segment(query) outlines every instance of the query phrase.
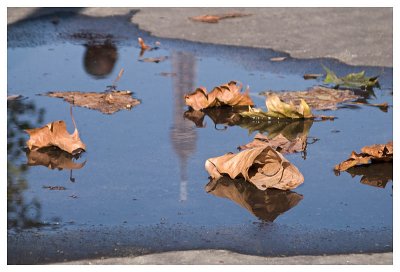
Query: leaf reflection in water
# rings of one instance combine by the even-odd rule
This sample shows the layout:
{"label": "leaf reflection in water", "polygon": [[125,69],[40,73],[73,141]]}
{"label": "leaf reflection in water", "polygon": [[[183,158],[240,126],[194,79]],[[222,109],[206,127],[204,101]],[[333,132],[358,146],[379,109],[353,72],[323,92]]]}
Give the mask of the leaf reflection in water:
{"label": "leaf reflection in water", "polygon": [[367,165],[363,165],[350,168],[346,170],[353,178],[356,176],[362,176],[360,183],[372,186],[381,188],[385,188],[388,182],[393,179],[393,162],[385,162],[383,163],[379,163]]}
{"label": "leaf reflection in water", "polygon": [[54,147],[46,147],[48,148],[43,148],[36,150],[26,150],[27,162],[28,166],[34,166],[41,165],[46,167],[50,169],[59,169],[57,170],[68,169],[70,170],[75,169],[80,169],[85,166],[86,160],[82,163],[77,163],[73,160],[79,158],[79,156],[74,156],[58,148]]}
{"label": "leaf reflection in water", "polygon": [[223,177],[218,180],[213,180],[208,183],[205,188],[206,192],[216,196],[230,199],[246,209],[260,219],[265,221],[272,222],[280,215],[297,205],[303,198],[303,196],[297,193],[290,191],[284,191],[275,189],[259,190],[253,185],[247,182],[243,179],[231,179],[228,177]]}

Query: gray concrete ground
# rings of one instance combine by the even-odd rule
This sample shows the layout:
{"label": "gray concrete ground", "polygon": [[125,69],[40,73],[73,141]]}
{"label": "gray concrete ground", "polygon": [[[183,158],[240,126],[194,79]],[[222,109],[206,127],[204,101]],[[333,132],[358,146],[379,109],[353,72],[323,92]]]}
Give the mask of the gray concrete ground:
{"label": "gray concrete ground", "polygon": [[223,250],[191,250],[189,251],[180,251],[170,252],[133,257],[87,260],[83,260],[63,263],[70,265],[114,265],[118,264],[123,265],[159,265],[163,264],[176,265],[186,265],[190,264],[207,265],[250,265],[248,264],[257,265],[334,265],[338,264],[347,265],[383,265],[392,264],[393,253],[369,254],[356,254],[340,255],[318,256],[304,256],[282,257],[265,257],[245,255]]}
{"label": "gray concrete ground", "polygon": [[[133,23],[138,24],[140,28],[160,37],[181,39],[209,43],[268,48],[287,53],[296,58],[309,58],[326,57],[335,58],[351,65],[392,66],[393,46],[393,15],[392,8],[111,8],[85,8],[83,9],[70,9],[70,11],[92,16],[105,16],[126,14],[131,10],[141,10],[130,19]],[[393,253],[336,255],[328,256],[261,257],[244,255],[223,250],[203,250],[201,251],[190,251],[170,252],[133,257],[74,261],[65,264],[393,264]],[[56,9],[20,8],[8,8],[7,23],[11,24],[23,19],[53,13]],[[216,24],[210,24],[190,21],[187,17],[208,14],[219,14],[231,12],[251,13],[251,16],[223,20]]]}
{"label": "gray concrete ground", "polygon": [[[324,57],[335,58],[352,65],[393,66],[393,8],[111,8],[85,8],[83,9],[72,9],[72,11],[91,16],[105,16],[126,14],[131,10],[140,10],[130,19],[133,23],[138,24],[139,28],[151,32],[154,36],[169,38],[175,38],[208,43],[268,48],[288,53],[295,58],[315,58]],[[53,12],[55,9],[8,8],[8,24],[13,23],[21,19]],[[214,24],[204,23],[191,21],[188,17],[209,14],[221,14],[238,12],[252,15],[244,17],[226,19]]]}

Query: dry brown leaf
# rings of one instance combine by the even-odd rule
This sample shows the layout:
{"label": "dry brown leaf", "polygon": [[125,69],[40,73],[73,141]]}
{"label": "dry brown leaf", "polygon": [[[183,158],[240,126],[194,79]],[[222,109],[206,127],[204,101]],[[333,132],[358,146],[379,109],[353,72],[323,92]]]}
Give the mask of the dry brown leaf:
{"label": "dry brown leaf", "polygon": [[28,162],[26,163],[30,166],[34,166],[41,165],[51,169],[59,169],[57,170],[68,169],[70,170],[75,169],[80,169],[85,166],[86,161],[82,163],[78,163],[74,162],[75,156],[73,156],[69,153],[57,148],[50,147],[48,148],[42,148],[38,150],[27,150],[26,154]]}
{"label": "dry brown leaf", "polygon": [[389,106],[387,102],[382,103],[378,104],[365,103],[361,102],[349,102],[349,104],[361,105],[365,105],[369,106],[378,107],[381,111],[386,112],[388,111]]}
{"label": "dry brown leaf", "polygon": [[272,222],[280,215],[297,205],[303,198],[303,196],[294,192],[271,189],[263,191],[259,190],[253,185],[247,182],[243,179],[237,179],[233,180],[228,177],[224,177],[218,180],[212,180],[206,185],[205,189],[207,192],[216,196],[226,198],[231,200],[243,207],[260,219],[267,221]]}
{"label": "dry brown leaf", "polygon": [[242,177],[246,180],[254,184],[259,190],[265,190],[268,188],[274,188],[284,190],[291,190],[303,183],[304,178],[297,168],[293,165],[278,152],[269,146],[247,149],[236,154],[229,153],[222,156],[208,159],[205,164],[205,167],[212,179],[218,179],[227,174],[232,180],[238,177]]}
{"label": "dry brown leaf", "polygon": [[304,151],[307,145],[307,134],[296,137],[294,140],[290,140],[281,134],[276,135],[275,137],[271,138],[258,132],[255,136],[253,141],[245,145],[240,146],[239,149],[240,150],[269,146],[283,154],[300,152]]}
{"label": "dry brown leaf", "polygon": [[366,146],[361,149],[360,155],[353,151],[348,159],[339,164],[335,166],[334,171],[344,171],[348,169],[357,165],[367,164],[375,162],[388,162],[393,160],[393,142],[389,142],[386,144],[377,144],[369,146]]}
{"label": "dry brown leaf", "polygon": [[312,109],[317,110],[337,110],[337,104],[345,102],[354,100],[361,97],[354,94],[354,92],[349,90],[338,90],[324,87],[320,86],[316,86],[306,91],[298,91],[276,92],[263,92],[260,94],[267,96],[271,94],[275,94],[283,101],[287,103],[291,102],[295,105],[300,105],[301,99],[303,99]]}
{"label": "dry brown leaf", "polygon": [[138,37],[138,42],[140,46],[141,50],[147,50],[152,48],[146,44],[145,44],[144,40],[140,37]]}
{"label": "dry brown leaf", "polygon": [[273,57],[275,58],[270,58],[270,61],[275,62],[279,62],[283,61],[287,59],[287,57]]}
{"label": "dry brown leaf", "polygon": [[62,98],[66,101],[73,105],[84,107],[91,109],[98,110],[103,113],[108,114],[112,114],[122,109],[127,109],[129,110],[136,105],[140,104],[140,101],[132,97],[132,91],[115,91],[98,93],[94,92],[89,92],[85,93],[76,91],[77,92],[51,92],[44,94],[50,97]]}
{"label": "dry brown leaf", "polygon": [[218,20],[230,18],[241,17],[249,16],[252,14],[247,14],[235,12],[236,13],[229,13],[217,15],[205,15],[189,17],[189,19],[193,20],[194,21],[210,23],[217,23],[220,21]]}
{"label": "dry brown leaf", "polygon": [[166,56],[162,56],[160,57],[150,58],[146,58],[140,59],[138,60],[143,62],[158,63],[166,60],[169,58]]}
{"label": "dry brown leaf", "polygon": [[208,94],[207,91],[204,87],[197,88],[194,92],[185,96],[185,102],[187,106],[189,106],[195,110],[200,110],[208,108],[223,106],[225,105],[230,106],[250,106],[255,105],[249,95],[249,90],[247,89],[245,93],[241,93],[242,85],[237,85],[237,81],[230,81],[229,83],[216,87]]}
{"label": "dry brown leaf", "polygon": [[323,74],[304,74],[303,77],[305,80],[313,79],[317,79],[319,77],[323,76]]}
{"label": "dry brown leaf", "polygon": [[27,142],[27,145],[30,150],[34,150],[42,148],[47,147],[55,146],[73,155],[78,154],[81,152],[86,150],[85,144],[80,140],[78,131],[76,127],[73,134],[69,134],[66,128],[66,125],[64,121],[55,121],[40,128],[30,129],[24,130],[29,134],[30,138]]}

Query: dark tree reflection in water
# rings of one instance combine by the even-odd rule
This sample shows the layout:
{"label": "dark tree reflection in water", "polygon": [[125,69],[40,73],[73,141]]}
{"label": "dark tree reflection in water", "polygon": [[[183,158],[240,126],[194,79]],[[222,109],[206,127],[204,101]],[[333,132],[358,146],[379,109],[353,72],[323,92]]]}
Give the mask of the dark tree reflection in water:
{"label": "dark tree reflection in water", "polygon": [[38,109],[32,101],[28,101],[23,99],[7,101],[7,147],[8,151],[7,160],[7,225],[8,229],[13,228],[27,228],[41,225],[41,203],[35,198],[28,200],[24,198],[24,191],[28,189],[29,185],[26,179],[26,174],[28,169],[27,165],[22,162],[25,155],[24,149],[26,138],[24,134],[24,129],[37,127],[42,123],[45,112],[43,108]]}

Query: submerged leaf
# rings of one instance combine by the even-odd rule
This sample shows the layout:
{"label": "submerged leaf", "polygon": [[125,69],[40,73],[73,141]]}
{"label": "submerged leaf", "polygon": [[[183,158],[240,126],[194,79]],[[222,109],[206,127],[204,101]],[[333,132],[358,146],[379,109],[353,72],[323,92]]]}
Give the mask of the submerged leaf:
{"label": "submerged leaf", "polygon": [[335,73],[326,67],[324,65],[323,67],[327,74],[324,83],[328,83],[326,84],[332,83],[336,85],[337,86],[343,86],[355,88],[370,88],[374,87],[378,85],[378,77],[380,76],[370,77],[365,77],[365,71],[362,71],[358,73],[351,73],[341,78],[337,77]]}
{"label": "submerged leaf", "polygon": [[189,106],[195,110],[200,110],[208,108],[224,106],[224,105],[233,106],[250,106],[255,105],[249,95],[249,89],[245,93],[241,93],[242,86],[240,83],[239,87],[235,81],[230,81],[229,83],[216,87],[208,94],[207,91],[204,87],[197,88],[194,92],[185,96],[185,102],[187,106]]}
{"label": "submerged leaf", "polygon": [[367,164],[377,162],[388,162],[393,160],[393,142],[389,142],[386,144],[377,144],[369,146],[366,146],[361,149],[361,153],[357,154],[357,153],[353,151],[348,159],[339,164],[335,166],[334,171],[344,171],[348,169],[357,165]]}
{"label": "submerged leaf", "polygon": [[85,166],[86,161],[82,163],[78,163],[74,162],[77,157],[70,154],[58,148],[49,147],[47,148],[43,148],[36,150],[27,150],[26,154],[27,158],[27,164],[30,166],[34,166],[41,165],[51,169],[59,169],[57,170],[68,169],[70,170],[75,169],[80,169]]}
{"label": "submerged leaf", "polygon": [[86,150],[85,144],[80,140],[78,131],[75,126],[74,134],[69,134],[66,128],[66,125],[64,121],[55,121],[40,128],[28,129],[24,130],[29,134],[30,138],[26,144],[30,150],[34,150],[42,148],[47,147],[55,146],[73,155],[74,155]]}
{"label": "submerged leaf", "polygon": [[302,99],[314,110],[337,110],[337,104],[345,102],[355,100],[361,97],[356,95],[353,91],[347,90],[338,90],[324,87],[320,86],[316,86],[306,91],[298,91],[276,92],[263,92],[259,94],[265,95],[274,94],[278,96],[281,100],[287,103],[291,102],[295,105],[300,105]]}
{"label": "submerged leaf", "polygon": [[303,198],[303,196],[294,192],[271,189],[263,191],[259,190],[253,185],[247,182],[243,179],[235,179],[233,180],[228,177],[224,177],[217,180],[211,180],[205,187],[206,192],[216,196],[226,198],[231,200],[238,204],[262,220],[272,222],[280,215],[297,205]]}
{"label": "submerged leaf", "polygon": [[136,105],[140,104],[140,101],[132,97],[132,91],[115,91],[98,93],[94,92],[82,92],[76,91],[74,92],[51,92],[44,94],[50,97],[62,98],[66,101],[73,105],[84,107],[91,109],[98,110],[103,113],[108,114],[112,114],[122,109],[127,109],[129,110]]}
{"label": "submerged leaf", "polygon": [[259,190],[265,190],[268,188],[274,188],[284,190],[291,190],[303,183],[304,178],[297,168],[293,165],[278,152],[269,146],[264,146],[245,150],[235,154],[229,153],[222,156],[208,159],[205,164],[205,167],[212,179],[218,179],[227,174],[232,180],[238,177],[242,177],[247,181],[252,182]]}
{"label": "submerged leaf", "polygon": [[218,20],[229,18],[242,17],[249,16],[252,14],[247,14],[235,12],[236,13],[229,13],[217,15],[205,15],[189,17],[189,19],[190,19],[194,21],[210,23],[217,23],[220,21]]}

